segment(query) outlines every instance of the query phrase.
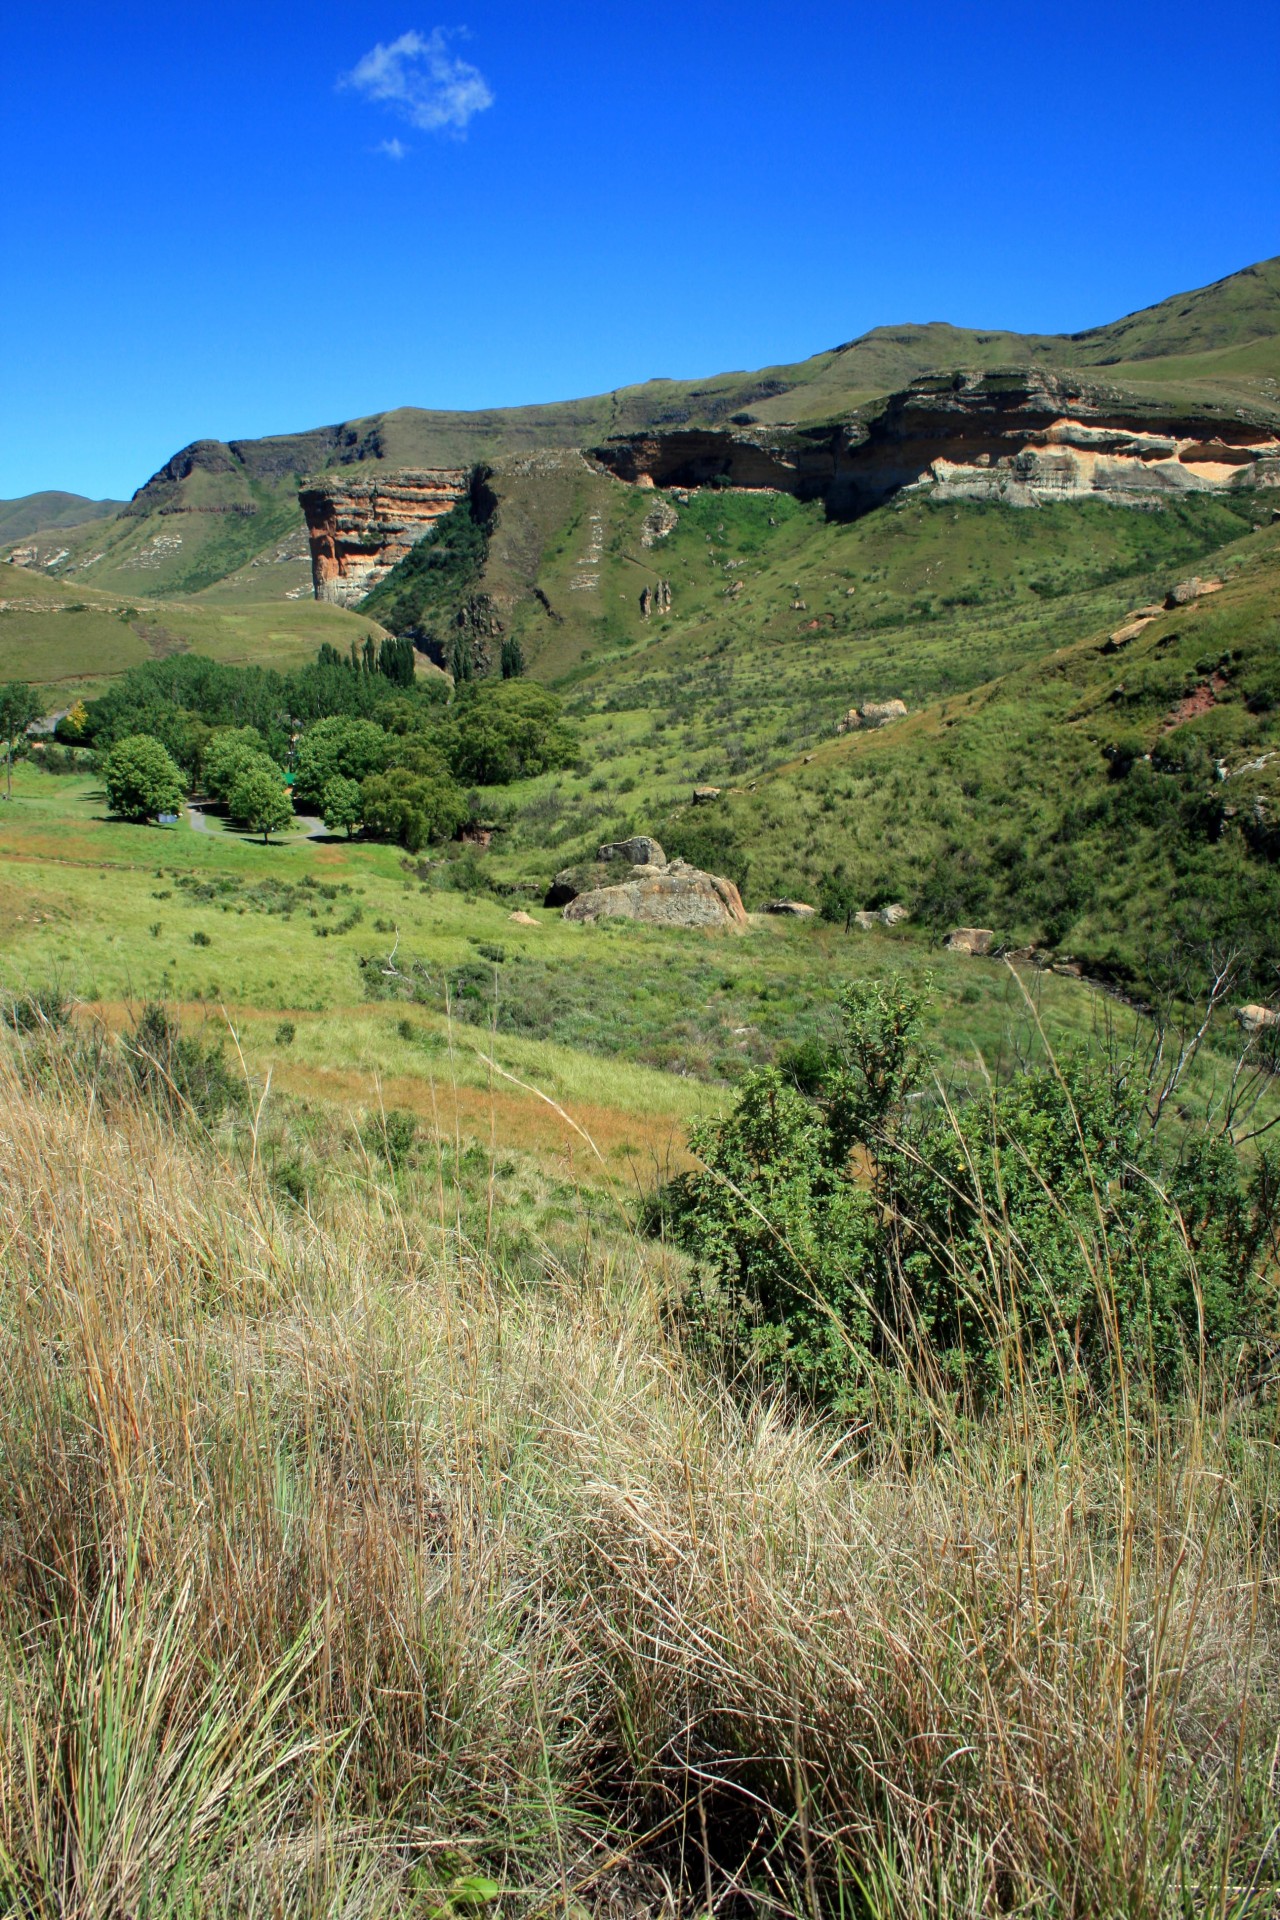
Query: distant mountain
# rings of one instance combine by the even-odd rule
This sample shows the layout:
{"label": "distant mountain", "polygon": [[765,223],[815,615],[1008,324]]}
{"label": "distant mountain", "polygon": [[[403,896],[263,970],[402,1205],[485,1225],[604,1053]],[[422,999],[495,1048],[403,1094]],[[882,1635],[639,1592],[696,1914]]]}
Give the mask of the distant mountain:
{"label": "distant mountain", "polygon": [[43,530],[78,527],[92,521],[111,517],[121,509],[123,502],[109,499],[94,501],[77,494],[54,490],[39,492],[10,500],[0,500],[0,545],[8,544]]}
{"label": "distant mountain", "polygon": [[543,405],[463,412],[406,407],[304,432],[233,441],[200,440],[177,452],[122,508],[51,493],[0,505],[0,548],[41,531],[82,528],[38,543],[31,562],[65,575],[84,574],[97,586],[150,596],[215,592],[220,598],[291,598],[309,592],[305,530],[296,492],[302,478],[338,470],[351,477],[401,469],[455,469],[557,449],[597,447],[612,438],[695,428],[773,429],[870,418],[923,374],[1021,369],[1086,374],[1095,387],[1124,394],[1126,419],[1183,408],[1203,419],[1238,418],[1273,427],[1280,419],[1280,256],[1106,324],[1072,334],[1035,334],[959,328],[940,321],[883,327],[800,362],[691,380],[656,379],[596,396]]}

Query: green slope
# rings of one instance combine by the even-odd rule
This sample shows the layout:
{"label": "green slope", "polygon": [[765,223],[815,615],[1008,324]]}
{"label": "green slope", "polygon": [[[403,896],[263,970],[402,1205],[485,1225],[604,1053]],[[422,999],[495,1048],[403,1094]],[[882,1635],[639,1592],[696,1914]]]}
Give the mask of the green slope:
{"label": "green slope", "polygon": [[91,500],[81,495],[54,490],[36,493],[0,502],[0,546],[4,546],[42,531],[78,527],[116,514],[124,503],[114,500]]}

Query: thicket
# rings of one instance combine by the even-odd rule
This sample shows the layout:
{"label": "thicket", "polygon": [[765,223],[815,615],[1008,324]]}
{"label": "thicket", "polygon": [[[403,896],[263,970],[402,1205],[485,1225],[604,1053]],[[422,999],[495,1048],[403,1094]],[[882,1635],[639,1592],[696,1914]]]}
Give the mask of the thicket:
{"label": "thicket", "polygon": [[1230,1369],[1263,1362],[1280,1330],[1276,1284],[1280,1202],[1280,1156],[1265,1148],[1246,1161],[1225,1128],[1189,1127],[1170,1151],[1158,1124],[1177,1085],[1165,1085],[1156,1101],[1138,1060],[1082,1049],[955,1104],[934,1086],[920,1039],[922,992],[896,977],[845,989],[839,1035],[747,1076],[729,1114],[693,1126],[689,1145],[702,1164],[671,1184],[662,1214],[695,1262],[688,1312],[699,1338],[725,1367],[847,1414],[865,1412],[880,1373],[929,1360],[939,1382],[977,1402],[1007,1389],[1012,1350],[1070,1395],[1126,1393],[1129,1380],[1168,1394],[1210,1359]]}

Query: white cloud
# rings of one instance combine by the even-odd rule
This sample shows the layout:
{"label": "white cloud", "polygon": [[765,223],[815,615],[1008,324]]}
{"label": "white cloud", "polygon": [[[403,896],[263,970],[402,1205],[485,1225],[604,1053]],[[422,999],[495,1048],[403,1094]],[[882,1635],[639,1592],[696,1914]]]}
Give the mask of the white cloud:
{"label": "white cloud", "polygon": [[[427,36],[411,30],[388,44],[377,43],[341,81],[371,101],[384,106],[423,131],[463,133],[472,117],[493,105],[494,95],[479,69],[449,52],[450,30],[436,28]],[[389,141],[381,149],[398,159],[406,152],[398,141]]]}
{"label": "white cloud", "polygon": [[411,149],[397,137],[379,142],[374,151],[397,161],[404,159],[409,153]]}

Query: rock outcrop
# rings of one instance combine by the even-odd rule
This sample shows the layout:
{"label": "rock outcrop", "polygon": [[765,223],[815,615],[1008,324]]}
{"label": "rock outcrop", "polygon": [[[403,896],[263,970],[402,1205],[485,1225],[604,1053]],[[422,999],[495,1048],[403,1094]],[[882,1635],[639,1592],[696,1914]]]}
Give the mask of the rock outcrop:
{"label": "rock outcrop", "polygon": [[315,599],[345,606],[356,605],[468,490],[469,474],[463,469],[422,469],[358,478],[328,473],[300,490],[299,496],[309,536]]}
{"label": "rock outcrop", "polygon": [[854,924],[862,931],[871,931],[879,926],[893,927],[910,918],[910,911],[901,903],[894,903],[878,909],[866,909],[856,912],[853,917]]}
{"label": "rock outcrop", "polygon": [[702,927],[723,931],[742,931],[748,922],[737,887],[730,880],[707,873],[677,859],[664,865],[632,867],[629,876],[617,884],[594,888],[579,894],[563,907],[566,921],[590,923],[609,918],[623,918],[660,926]]}
{"label": "rock outcrop", "polygon": [[932,492],[941,498],[989,500],[1029,508],[1054,500],[1102,497],[1123,504],[1184,492],[1280,485],[1280,438],[1273,425],[1208,405],[1178,411],[1155,401],[1045,368],[1022,368],[925,376],[887,399],[873,416],[815,428],[685,429],[618,438],[592,449],[592,458],[619,478],[643,487],[687,488],[711,483],[823,498],[836,516],[853,516],[908,488]]}
{"label": "rock outcrop", "polygon": [[796,900],[778,898],[767,903],[764,909],[767,914],[800,918],[807,918],[816,916],[816,909],[813,905]]}

